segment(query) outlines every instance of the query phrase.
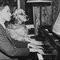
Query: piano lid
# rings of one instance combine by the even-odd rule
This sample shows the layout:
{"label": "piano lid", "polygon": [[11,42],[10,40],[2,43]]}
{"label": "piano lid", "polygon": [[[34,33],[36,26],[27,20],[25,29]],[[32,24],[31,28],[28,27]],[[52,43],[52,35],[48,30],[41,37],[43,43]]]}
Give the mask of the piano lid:
{"label": "piano lid", "polygon": [[27,3],[33,3],[44,2],[53,2],[53,0],[27,0]]}

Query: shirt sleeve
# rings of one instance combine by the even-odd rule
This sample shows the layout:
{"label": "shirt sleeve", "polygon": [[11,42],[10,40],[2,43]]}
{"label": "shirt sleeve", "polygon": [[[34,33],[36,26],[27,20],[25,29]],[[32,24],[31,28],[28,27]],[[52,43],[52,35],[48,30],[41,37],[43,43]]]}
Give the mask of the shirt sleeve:
{"label": "shirt sleeve", "polygon": [[27,56],[29,53],[29,49],[27,48],[17,48],[13,46],[7,38],[7,37],[2,34],[0,34],[0,50],[7,55],[12,56]]}

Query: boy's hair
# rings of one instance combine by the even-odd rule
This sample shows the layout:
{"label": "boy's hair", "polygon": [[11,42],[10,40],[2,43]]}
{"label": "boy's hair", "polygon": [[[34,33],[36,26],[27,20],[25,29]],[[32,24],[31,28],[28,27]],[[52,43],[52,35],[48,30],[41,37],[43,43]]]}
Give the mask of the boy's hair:
{"label": "boy's hair", "polygon": [[7,6],[7,4],[10,8],[9,3],[9,1],[7,0],[0,0],[0,10],[1,10],[5,7],[3,6]]}
{"label": "boy's hair", "polygon": [[0,0],[0,7],[3,6],[9,5],[9,1],[7,0]]}
{"label": "boy's hair", "polygon": [[[12,14],[14,10],[13,6],[14,7],[17,7],[17,3],[15,2],[18,0],[14,1],[16,0],[0,0],[0,9],[1,11],[3,8],[4,6],[8,5],[11,11]],[[1,8],[2,7],[2,9]]]}
{"label": "boy's hair", "polygon": [[0,6],[7,6],[5,5],[13,6],[14,4],[14,0],[0,0]]}

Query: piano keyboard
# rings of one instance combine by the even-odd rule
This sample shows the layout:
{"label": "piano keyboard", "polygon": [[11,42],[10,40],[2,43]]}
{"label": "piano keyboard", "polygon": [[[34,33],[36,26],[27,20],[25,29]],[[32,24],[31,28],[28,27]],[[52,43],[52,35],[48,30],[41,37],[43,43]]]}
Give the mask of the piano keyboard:
{"label": "piano keyboard", "polygon": [[[57,54],[57,51],[53,48],[55,47],[52,47],[50,43],[48,41],[44,36],[43,34],[36,38],[36,41],[37,39],[40,43],[42,40],[43,44],[40,45],[40,49],[42,49],[38,54],[37,52],[38,60],[57,60],[56,52]],[[34,30],[31,30],[35,28],[34,27],[33,25],[30,25],[30,28],[28,24],[28,27],[26,24],[27,28],[31,31],[30,32],[29,36],[32,37],[34,36],[34,33],[31,34],[31,32]],[[30,45],[32,45],[31,43]],[[43,46],[43,50],[42,48]],[[40,31],[40,33],[41,33],[41,32]],[[33,46],[34,48],[34,45]],[[44,54],[43,55],[43,53],[44,53]]]}

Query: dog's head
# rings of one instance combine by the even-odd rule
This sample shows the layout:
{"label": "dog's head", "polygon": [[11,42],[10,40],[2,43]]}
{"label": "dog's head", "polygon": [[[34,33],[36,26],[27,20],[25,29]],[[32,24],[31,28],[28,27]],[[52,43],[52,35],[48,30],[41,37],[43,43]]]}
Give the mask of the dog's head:
{"label": "dog's head", "polygon": [[18,22],[26,22],[28,20],[27,15],[26,15],[24,10],[22,9],[16,9],[16,10],[13,14],[15,18],[17,21]]}

